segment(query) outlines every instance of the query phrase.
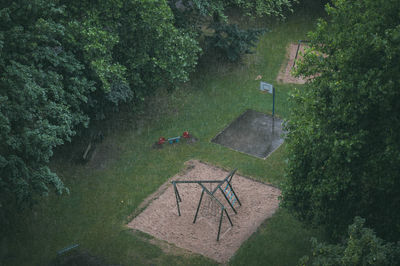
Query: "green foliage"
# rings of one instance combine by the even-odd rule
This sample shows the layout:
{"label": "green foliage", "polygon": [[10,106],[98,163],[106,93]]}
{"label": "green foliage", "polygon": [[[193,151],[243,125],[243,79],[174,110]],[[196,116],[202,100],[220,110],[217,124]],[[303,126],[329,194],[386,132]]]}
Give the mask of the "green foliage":
{"label": "green foliage", "polygon": [[226,21],[226,15],[224,14],[225,6],[224,1],[218,0],[214,1],[194,0],[195,1],[187,0],[169,0],[168,3],[173,13],[175,26],[182,29],[186,29],[196,35],[201,35],[201,28],[209,23],[210,18],[216,16],[222,18]]}
{"label": "green foliage", "polygon": [[283,194],[283,204],[291,209],[302,219],[326,226],[327,230],[337,236],[342,233],[355,215],[365,217],[368,223],[379,235],[393,239],[400,237],[400,215],[398,211],[400,200],[400,107],[399,103],[400,69],[400,27],[398,18],[400,8],[397,1],[369,0],[367,1],[333,1],[333,5],[326,8],[330,17],[328,21],[320,20],[316,31],[310,34],[312,48],[306,53],[304,61],[299,70],[299,74],[316,76],[307,86],[294,92],[291,98],[293,105],[292,113],[287,128],[289,132],[287,136],[288,152],[287,178]]}
{"label": "green foliage", "polygon": [[[201,17],[205,17],[218,16],[226,18],[225,10],[229,7],[238,8],[244,11],[246,15],[258,17],[267,16],[274,16],[284,18],[285,16],[285,11],[293,11],[292,8],[293,4],[298,2],[295,0],[205,0],[185,0],[175,1],[171,0],[169,4],[171,8],[179,19],[183,17],[183,16],[189,18],[189,14],[194,15],[198,18]],[[180,25],[189,25],[184,21],[182,20]]]}
{"label": "green foliage", "polygon": [[87,19],[83,21],[72,21],[68,23],[68,27],[71,38],[71,44],[78,47],[73,47],[80,50],[83,54],[82,59],[87,64],[88,68],[92,71],[94,76],[99,80],[99,87],[107,93],[111,91],[111,84],[116,80],[123,82],[125,82],[125,67],[119,64],[114,62],[112,55],[112,50],[119,40],[118,34],[104,30],[100,24],[98,16],[89,13]]}
{"label": "green foliage", "polygon": [[105,1],[63,1],[69,13],[75,20],[68,23],[71,43],[88,70],[87,75],[93,78],[98,85],[99,89],[89,97],[87,112],[93,117],[99,119],[105,118],[108,112],[116,111],[120,102],[143,101],[144,97],[155,93],[159,87],[174,88],[177,84],[188,80],[189,73],[194,69],[200,49],[196,41],[186,33],[175,28],[172,13],[164,1],[110,0]]}
{"label": "green foliage", "polygon": [[90,119],[103,119],[111,112],[117,111],[120,103],[132,103],[135,98],[140,100],[146,95],[154,94],[159,87],[174,88],[177,84],[188,80],[189,74],[194,69],[200,49],[197,42],[189,35],[174,28],[172,12],[164,1],[150,1],[146,2],[130,0],[80,1],[37,0],[33,1],[21,0],[0,4],[0,129],[0,215],[4,215],[6,206],[12,207],[32,204],[34,196],[48,193],[53,188],[59,193],[65,190],[62,182],[47,166],[56,146],[61,145],[75,135],[77,130],[87,127]]}
{"label": "green foliage", "polygon": [[194,70],[200,50],[197,42],[188,34],[175,28],[173,24],[173,15],[171,11],[164,1],[126,1],[121,17],[121,24],[118,28],[120,41],[115,50],[116,56],[121,63],[127,68],[127,79],[136,97],[140,99],[155,92],[158,87],[174,88],[179,82],[188,81],[189,73]]}
{"label": "green foliage", "polygon": [[320,243],[314,238],[311,239],[312,245],[312,257],[304,256],[299,262],[300,265],[320,265],[331,266],[374,265],[397,265],[400,254],[400,242],[396,245],[390,242],[386,242],[378,237],[373,230],[364,227],[365,219],[358,217],[354,217],[354,223],[348,227],[348,237],[343,244],[331,245],[333,244]]}
{"label": "green foliage", "polygon": [[180,1],[169,1],[169,4],[174,14],[176,26],[189,32],[198,39],[204,49],[205,54],[214,54],[215,52],[223,58],[226,58],[233,62],[238,61],[242,55],[250,53],[250,49],[254,46],[261,34],[265,33],[265,30],[257,29],[240,29],[236,24],[228,24],[228,17],[226,10],[228,8],[235,8],[240,10],[250,16],[260,17],[261,16],[274,16],[284,18],[286,9],[292,11],[291,7],[294,0],[253,0],[249,1],[237,0],[230,0],[226,1],[222,0],[214,1],[194,0],[196,1],[182,0]]}
{"label": "green foliage", "polygon": [[266,16],[274,16],[284,18],[285,16],[285,11],[293,12],[292,8],[293,4],[297,2],[297,0],[230,0],[230,3],[235,6],[237,6],[245,11],[248,16],[255,16],[259,17]]}
{"label": "green foliage", "polygon": [[267,30],[261,29],[253,29],[243,30],[239,29],[238,25],[234,24],[229,24],[215,23],[211,26],[215,32],[211,37],[206,37],[206,41],[210,49],[214,49],[218,55],[219,55],[223,58],[227,58],[229,61],[234,62],[238,61],[242,55],[252,53],[251,49],[254,48],[261,34],[262,34]]}
{"label": "green foliage", "polygon": [[[119,41],[119,37],[116,31],[113,31],[115,22],[110,22],[104,18],[100,19],[99,9],[89,9],[87,10],[81,10],[83,19],[70,20],[66,21],[68,33],[68,46],[76,54],[79,59],[85,66],[85,75],[96,82],[96,90],[88,96],[87,104],[83,109],[90,117],[97,120],[105,118],[107,113],[117,108],[120,102],[128,102],[133,98],[133,94],[126,79],[126,69],[121,63],[116,61],[113,56],[113,50]],[[72,17],[73,4],[70,2],[68,12]],[[95,6],[100,9],[102,6]],[[110,27],[105,27],[106,23]]]}
{"label": "green foliage", "polygon": [[75,134],[74,126],[88,124],[88,116],[82,112],[81,106],[86,103],[88,94],[94,90],[94,83],[86,78],[83,71],[84,67],[71,52],[66,49],[66,29],[59,19],[65,14],[64,9],[57,7],[52,1],[15,1],[7,7],[1,6],[0,17],[1,24],[0,71],[0,195],[0,215],[4,215],[5,207],[10,206],[31,204],[33,193],[44,194],[48,192],[50,184],[59,194],[65,189],[59,178],[46,166],[53,153],[52,149],[68,140]]}

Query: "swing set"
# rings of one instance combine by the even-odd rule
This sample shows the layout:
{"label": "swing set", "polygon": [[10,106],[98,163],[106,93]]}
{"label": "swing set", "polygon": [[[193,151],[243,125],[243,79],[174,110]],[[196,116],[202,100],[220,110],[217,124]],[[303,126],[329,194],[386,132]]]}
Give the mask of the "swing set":
{"label": "swing set", "polygon": [[[201,195],[199,201],[193,223],[196,223],[197,218],[203,198],[205,192],[217,203],[221,211],[220,214],[219,224],[218,228],[217,241],[219,241],[220,234],[223,216],[225,212],[225,214],[228,219],[231,226],[233,226],[233,224],[225,206],[215,196],[218,190],[222,193],[225,199],[228,203],[231,209],[237,214],[237,212],[234,206],[236,202],[241,206],[242,205],[233,188],[231,182],[234,175],[237,169],[234,169],[229,175],[222,180],[179,180],[170,182],[173,184],[176,199],[178,215],[181,216],[180,206],[179,203],[182,202],[177,186],[177,184],[183,183],[184,184],[194,183],[199,185],[202,189]],[[216,187],[212,190],[211,188],[207,190],[206,184],[216,184]]]}

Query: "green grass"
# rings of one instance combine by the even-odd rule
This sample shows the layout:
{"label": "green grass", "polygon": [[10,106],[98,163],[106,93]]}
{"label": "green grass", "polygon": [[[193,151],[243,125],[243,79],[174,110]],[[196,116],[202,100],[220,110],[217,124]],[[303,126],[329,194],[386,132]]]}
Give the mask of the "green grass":
{"label": "green grass", "polygon": [[309,253],[310,249],[309,241],[312,236],[318,236],[322,233],[320,231],[307,229],[284,209],[280,209],[273,217],[267,220],[259,227],[258,231],[249,238],[240,248],[231,261],[233,265],[296,265],[299,258]]}
{"label": "green grass", "polygon": [[[272,96],[258,91],[259,81],[254,80],[257,75],[263,75],[263,81],[274,83],[276,88],[276,114],[284,119],[288,116],[289,108],[286,97],[293,86],[276,84],[275,79],[283,61],[287,44],[304,38],[306,32],[312,29],[315,19],[309,14],[296,14],[283,23],[274,23],[271,32],[263,36],[254,54],[248,55],[240,65],[213,63],[193,75],[192,81],[171,94],[160,92],[156,98],[152,99],[145,113],[141,115],[117,117],[108,121],[109,128],[105,142],[115,145],[114,159],[105,170],[97,170],[65,160],[66,156],[60,156],[53,160],[52,166],[69,188],[72,193],[60,197],[52,195],[46,198],[30,212],[23,213],[6,239],[7,245],[2,245],[3,255],[7,254],[3,261],[7,265],[47,265],[55,256],[57,250],[74,243],[80,243],[80,248],[104,259],[108,263],[128,265],[214,265],[213,261],[199,255],[185,256],[166,254],[157,246],[151,244],[141,235],[129,231],[125,226],[129,216],[149,194],[153,192],[170,177],[182,170],[185,162],[190,159],[202,160],[229,169],[238,168],[240,173],[279,186],[283,178],[285,144],[264,161],[226,148],[210,142],[213,137],[248,108],[271,114]],[[294,265],[309,249],[309,237],[319,233],[304,227],[285,210],[279,210],[277,214],[263,224],[259,229],[240,249],[232,260],[232,264]],[[200,141],[192,145],[167,146],[160,150],[151,149],[151,145],[161,136],[169,137],[179,135],[186,130],[194,134]]]}

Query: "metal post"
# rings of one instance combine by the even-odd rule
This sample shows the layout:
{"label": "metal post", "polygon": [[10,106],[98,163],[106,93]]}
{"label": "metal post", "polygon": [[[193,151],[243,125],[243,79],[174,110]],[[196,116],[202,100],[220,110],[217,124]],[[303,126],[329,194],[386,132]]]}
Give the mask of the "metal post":
{"label": "metal post", "polygon": [[273,102],[272,115],[274,118],[275,108],[275,89],[273,86]]}
{"label": "metal post", "polygon": [[179,198],[178,194],[179,196],[176,186],[176,185],[173,181],[175,195],[176,199],[178,214],[180,216],[181,216],[179,204]]}
{"label": "metal post", "polygon": [[195,223],[197,218],[197,217],[200,207],[204,193],[205,189],[203,187],[201,195],[197,209],[194,219],[193,223]]}
{"label": "metal post", "polygon": [[[239,204],[242,205],[231,185],[230,182],[237,169],[234,169],[227,177],[220,181],[216,180],[197,180],[191,181],[193,180],[172,181],[176,198],[178,213],[181,217],[179,202],[183,202],[179,194],[176,183],[196,183],[202,187],[202,191],[197,208],[193,222],[194,223],[196,222],[197,218],[204,194],[205,191],[212,199],[216,201],[221,208],[221,212],[218,230],[217,241],[219,241],[220,234],[222,223],[223,217],[223,213],[225,213],[232,227],[233,225],[231,219],[226,209],[222,203],[213,195],[219,189],[235,213],[237,213],[231,202],[220,186],[226,182],[233,194],[231,197],[234,195]],[[212,192],[207,189],[203,184],[207,183],[212,184],[217,184],[216,188]]]}
{"label": "metal post", "polygon": [[228,182],[231,182],[232,179],[234,174],[236,173],[237,169],[238,168],[235,169],[230,173]]}
{"label": "metal post", "polygon": [[184,180],[181,181],[177,180],[175,181],[171,181],[174,183],[181,183],[188,184],[193,183],[197,184],[202,183],[220,183],[224,181],[225,180],[196,180],[192,181]]}
{"label": "metal post", "polygon": [[175,190],[179,200],[179,202],[182,202],[182,200],[180,196],[179,192],[177,188],[176,183],[174,183]]}
{"label": "metal post", "polygon": [[229,216],[227,211],[226,210],[225,208],[224,210],[231,225],[233,228],[233,224],[230,218],[230,216]]}
{"label": "metal post", "polygon": [[272,120],[271,135],[273,137],[274,137],[275,129],[275,119],[273,115]]}
{"label": "metal post", "polygon": [[220,232],[221,228],[223,215],[224,210],[223,206],[221,209],[221,213],[219,225],[217,239],[218,242],[219,240]]}
{"label": "metal post", "polygon": [[293,64],[291,69],[295,66],[298,55],[298,52],[302,41],[300,40],[299,39],[298,44],[295,57]]}

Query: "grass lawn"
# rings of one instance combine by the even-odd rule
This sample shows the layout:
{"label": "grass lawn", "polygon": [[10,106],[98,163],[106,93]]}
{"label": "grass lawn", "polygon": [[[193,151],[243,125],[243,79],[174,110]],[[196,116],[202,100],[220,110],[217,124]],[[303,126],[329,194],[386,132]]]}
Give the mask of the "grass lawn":
{"label": "grass lawn", "polygon": [[[252,157],[209,142],[212,138],[245,110],[250,109],[271,114],[272,96],[259,92],[259,81],[254,80],[257,75],[262,75],[262,80],[274,84],[276,88],[276,114],[285,119],[288,115],[287,95],[294,86],[276,84],[275,79],[284,59],[287,44],[304,38],[307,31],[312,29],[316,18],[299,12],[283,23],[275,24],[269,33],[263,36],[254,54],[248,55],[240,65],[210,64],[193,75],[192,81],[171,94],[161,92],[151,103],[143,115],[117,117],[108,122],[109,130],[103,143],[114,147],[109,156],[114,158],[104,170],[72,163],[60,155],[52,163],[52,167],[64,181],[71,191],[70,195],[56,196],[52,195],[46,198],[30,212],[22,214],[6,244],[0,242],[4,265],[47,265],[56,255],[57,250],[75,243],[80,243],[80,249],[102,258],[106,263],[129,265],[214,265],[213,261],[199,255],[189,255],[185,253],[166,253],[158,246],[149,243],[147,235],[132,232],[125,227],[129,217],[144,199],[168,179],[183,169],[185,160],[198,159],[229,169],[238,168],[240,174],[279,186],[283,178],[285,144],[265,160]],[[305,228],[285,210],[281,209],[270,219],[266,221],[251,238],[244,243],[230,263],[234,265],[295,265],[298,259],[309,251],[309,237],[319,233]],[[200,140],[192,145],[165,146],[162,150],[151,149],[151,145],[161,136],[168,137],[181,135],[186,129]]]}

